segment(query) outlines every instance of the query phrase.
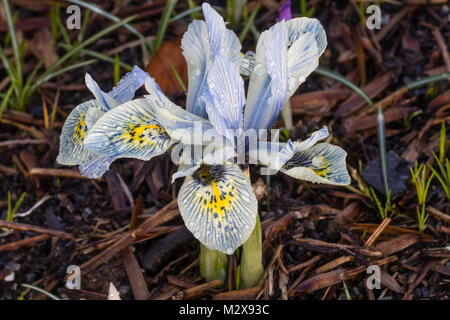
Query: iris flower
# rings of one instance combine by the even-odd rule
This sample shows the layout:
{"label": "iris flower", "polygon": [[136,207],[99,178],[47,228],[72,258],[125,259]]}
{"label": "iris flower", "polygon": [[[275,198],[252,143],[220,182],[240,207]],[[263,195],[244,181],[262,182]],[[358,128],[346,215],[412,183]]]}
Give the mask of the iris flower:
{"label": "iris flower", "polygon": [[[60,164],[81,164],[82,174],[91,177],[99,177],[106,171],[113,160],[119,158],[133,158],[148,160],[167,151],[181,150],[180,166],[172,179],[186,177],[178,195],[179,210],[188,229],[209,249],[231,254],[248,239],[255,226],[258,212],[256,199],[250,182],[236,161],[243,154],[245,163],[258,163],[269,168],[274,172],[280,171],[295,178],[318,183],[345,185],[351,182],[345,166],[346,152],[339,147],[326,143],[317,143],[329,135],[326,127],[315,132],[306,141],[285,143],[265,141],[262,134],[272,127],[285,103],[318,65],[319,58],[326,46],[326,34],[317,19],[299,18],[279,22],[260,35],[255,53],[241,54],[241,45],[236,35],[226,27],[222,17],[205,2],[202,6],[205,21],[192,21],[182,40],[182,50],[187,62],[189,82],[185,109],[178,106],[167,98],[153,79],[137,68],[122,81],[132,82],[126,96],[116,96],[117,88],[107,94],[102,92],[92,80],[87,85],[97,98],[78,106],[70,115],[64,127],[61,138]],[[144,98],[129,100],[143,80],[148,94]],[[248,89],[246,94],[242,75],[249,75]],[[257,132],[251,140],[249,132]]]}

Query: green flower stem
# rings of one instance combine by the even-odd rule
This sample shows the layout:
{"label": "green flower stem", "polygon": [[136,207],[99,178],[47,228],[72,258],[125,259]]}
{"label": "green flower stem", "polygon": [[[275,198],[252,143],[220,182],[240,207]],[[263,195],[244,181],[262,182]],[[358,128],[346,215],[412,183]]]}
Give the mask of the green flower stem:
{"label": "green flower stem", "polygon": [[207,282],[209,282],[217,279],[222,280],[224,284],[225,282],[227,266],[227,255],[221,252],[216,250],[212,250],[208,248],[202,244],[200,244],[200,253],[199,258],[200,272],[201,276],[205,278]]}
{"label": "green flower stem", "polygon": [[241,281],[240,279],[241,288],[245,289],[254,287],[258,285],[262,277],[264,272],[264,268],[262,262],[262,241],[260,220],[258,215],[255,227],[248,240],[244,243],[243,247],[241,263]]}
{"label": "green flower stem", "polygon": [[[260,222],[259,215],[257,215],[255,228],[248,239],[244,244],[242,248],[242,255],[240,268],[240,272],[241,276],[240,283],[241,288],[245,289],[254,287],[258,285],[262,277],[264,272],[264,268],[262,262],[262,239]],[[244,172],[249,180],[250,180],[249,172],[248,167]]]}

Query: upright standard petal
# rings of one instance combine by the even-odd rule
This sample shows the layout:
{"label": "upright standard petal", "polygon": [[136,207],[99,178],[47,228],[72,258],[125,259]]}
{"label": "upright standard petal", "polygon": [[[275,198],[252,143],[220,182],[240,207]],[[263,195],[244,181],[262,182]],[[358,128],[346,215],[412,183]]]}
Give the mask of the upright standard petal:
{"label": "upright standard petal", "polygon": [[106,156],[110,156],[116,158],[130,157],[145,160],[149,160],[153,157],[164,153],[169,147],[171,140],[165,129],[159,123],[151,106],[146,99],[141,98],[127,102],[105,114],[90,130],[84,142],[85,147],[89,150]]}
{"label": "upright standard petal", "polygon": [[186,109],[190,112],[204,118],[207,118],[204,102],[199,99],[202,92],[204,83],[210,67],[217,55],[223,55],[233,62],[239,67],[242,58],[240,54],[241,46],[239,41],[235,34],[230,30],[226,29],[223,19],[217,12],[213,10],[209,4],[205,3],[202,6],[206,23],[202,21],[193,21],[189,26],[187,31],[183,37],[181,46],[188,65],[188,80],[189,80],[186,104]]}
{"label": "upright standard petal", "polygon": [[343,149],[337,146],[326,143],[320,143],[304,151],[295,152],[294,156],[279,170],[294,178],[312,182],[336,185],[346,185],[350,184],[350,177],[347,171],[345,159],[347,154]]}
{"label": "upright standard petal", "polygon": [[288,98],[292,96],[300,85],[305,82],[307,77],[319,66],[319,57],[317,44],[315,40],[314,33],[308,32],[299,37],[299,39],[294,42],[287,52],[287,56],[289,77],[289,89]]}
{"label": "upright standard petal", "polygon": [[97,101],[93,99],[83,103],[74,108],[67,118],[61,131],[59,153],[56,160],[58,164],[67,165],[77,165],[94,159],[97,155],[84,147],[84,141],[88,131],[87,122],[87,114],[90,109],[96,109]]}
{"label": "upright standard petal", "polygon": [[243,115],[243,108],[245,104],[245,95],[244,82],[237,67],[229,60],[223,56],[217,56],[211,68],[207,77],[207,84],[201,98],[205,101],[205,104],[209,119],[217,131],[225,133],[228,130],[236,130],[242,127]]}
{"label": "upright standard petal", "polygon": [[296,90],[319,65],[319,59],[327,45],[327,41],[326,34],[320,22],[316,19],[303,17],[293,19],[286,22],[286,27],[288,31],[289,42],[288,57],[289,83],[289,97],[293,95]]}
{"label": "upright standard petal", "polygon": [[257,207],[257,201],[250,183],[238,166],[229,162],[221,166],[209,166],[203,165],[190,176],[186,178],[178,197],[178,204],[180,212],[187,227],[201,243],[213,250],[217,250],[230,255],[248,239],[256,223]]}
{"label": "upright standard petal", "polygon": [[268,30],[262,33],[259,39],[256,50],[256,64],[254,69],[251,74],[247,98],[247,103],[244,112],[244,129],[267,129],[271,127],[281,111],[285,102],[288,90],[287,49],[288,41],[287,32],[284,21],[278,23]]}
{"label": "upright standard petal", "polygon": [[324,52],[327,45],[327,40],[325,31],[319,20],[312,18],[300,17],[302,18],[295,18],[286,22],[286,27],[288,31],[289,47],[299,39],[303,35],[310,32],[314,34],[318,49],[318,55],[320,56]]}

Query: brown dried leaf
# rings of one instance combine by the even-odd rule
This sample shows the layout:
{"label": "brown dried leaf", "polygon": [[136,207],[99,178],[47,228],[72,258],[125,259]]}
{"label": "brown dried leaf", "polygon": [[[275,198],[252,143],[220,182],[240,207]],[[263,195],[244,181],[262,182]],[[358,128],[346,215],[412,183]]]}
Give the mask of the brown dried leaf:
{"label": "brown dried leaf", "polygon": [[53,44],[52,36],[49,28],[43,28],[36,32],[34,37],[31,42],[28,48],[32,53],[38,60],[44,59],[44,64],[47,69],[55,63],[59,58],[58,54],[57,54],[55,46]]}
{"label": "brown dried leaf", "polygon": [[165,42],[156,52],[148,64],[146,69],[152,77],[154,77],[159,86],[166,95],[170,96],[183,94],[184,92],[174,73],[173,68],[179,74],[185,85],[187,85],[187,65],[180,46],[181,44],[181,37]]}

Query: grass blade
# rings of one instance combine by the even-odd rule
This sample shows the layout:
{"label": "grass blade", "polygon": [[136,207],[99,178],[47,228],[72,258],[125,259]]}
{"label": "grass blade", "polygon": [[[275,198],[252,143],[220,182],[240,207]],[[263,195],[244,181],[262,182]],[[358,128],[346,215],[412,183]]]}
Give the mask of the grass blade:
{"label": "grass blade", "polygon": [[319,75],[327,77],[339,82],[353,91],[362,97],[369,105],[370,106],[374,105],[373,104],[372,100],[366,95],[364,91],[347,79],[343,76],[339,74],[328,69],[322,67],[318,67],[314,72]]}
{"label": "grass blade", "polygon": [[239,39],[241,43],[244,41],[250,28],[250,27],[254,22],[256,16],[258,12],[260,7],[260,3],[258,3],[256,7],[253,11],[245,25],[240,34]]}
{"label": "grass blade", "polygon": [[382,177],[384,189],[386,196],[389,192],[388,178],[387,169],[387,154],[386,150],[385,127],[385,123],[383,113],[381,107],[377,106],[377,121],[378,137],[380,157],[380,161]]}
{"label": "grass blade", "polygon": [[136,17],[134,16],[129,17],[106,28],[94,35],[82,43],[75,46],[47,70],[38,80],[41,84],[43,79],[48,79],[48,75],[55,72],[53,71],[73,55],[77,53],[82,49],[92,43],[99,39],[110,32],[126,24],[134,18]]}
{"label": "grass blade", "polygon": [[[81,49],[80,52],[81,53],[94,58],[114,64],[115,62],[114,58],[108,56],[99,52],[87,49]],[[120,67],[127,70],[128,71],[132,71],[133,67],[130,65],[119,60],[119,63],[118,61]],[[69,50],[72,46],[65,44],[60,44],[60,46],[67,50]]]}
{"label": "grass blade", "polygon": [[168,25],[170,21],[170,17],[175,6],[177,2],[177,0],[169,0],[167,2],[163,12],[161,18],[157,32],[155,42],[154,40],[152,51],[152,55],[156,52],[161,45],[163,41]]}
{"label": "grass blade", "polygon": [[[69,0],[70,2],[78,5],[85,8],[97,13],[110,20],[114,22],[119,22],[122,20],[121,19],[111,14],[97,6],[80,0]],[[144,36],[138,31],[135,28],[128,24],[129,20],[124,25],[125,28],[142,40],[145,45],[151,50],[152,46]]]}
{"label": "grass blade", "polygon": [[32,285],[22,283],[21,286],[34,290],[46,295],[50,298],[54,300],[61,300],[60,298],[43,289],[40,288]]}
{"label": "grass blade", "polygon": [[13,20],[8,2],[7,0],[3,0],[3,4],[5,11],[6,18],[9,32],[10,34],[14,57],[17,71],[17,77],[21,84],[22,81],[22,69],[20,55],[20,49],[18,44],[14,25]]}
{"label": "grass blade", "polygon": [[45,82],[58,75],[62,74],[71,70],[79,68],[93,63],[99,61],[95,59],[91,59],[91,60],[86,61],[63,68],[55,72],[49,74],[44,77],[40,77],[36,83],[30,88],[33,93],[36,89],[38,87]]}

